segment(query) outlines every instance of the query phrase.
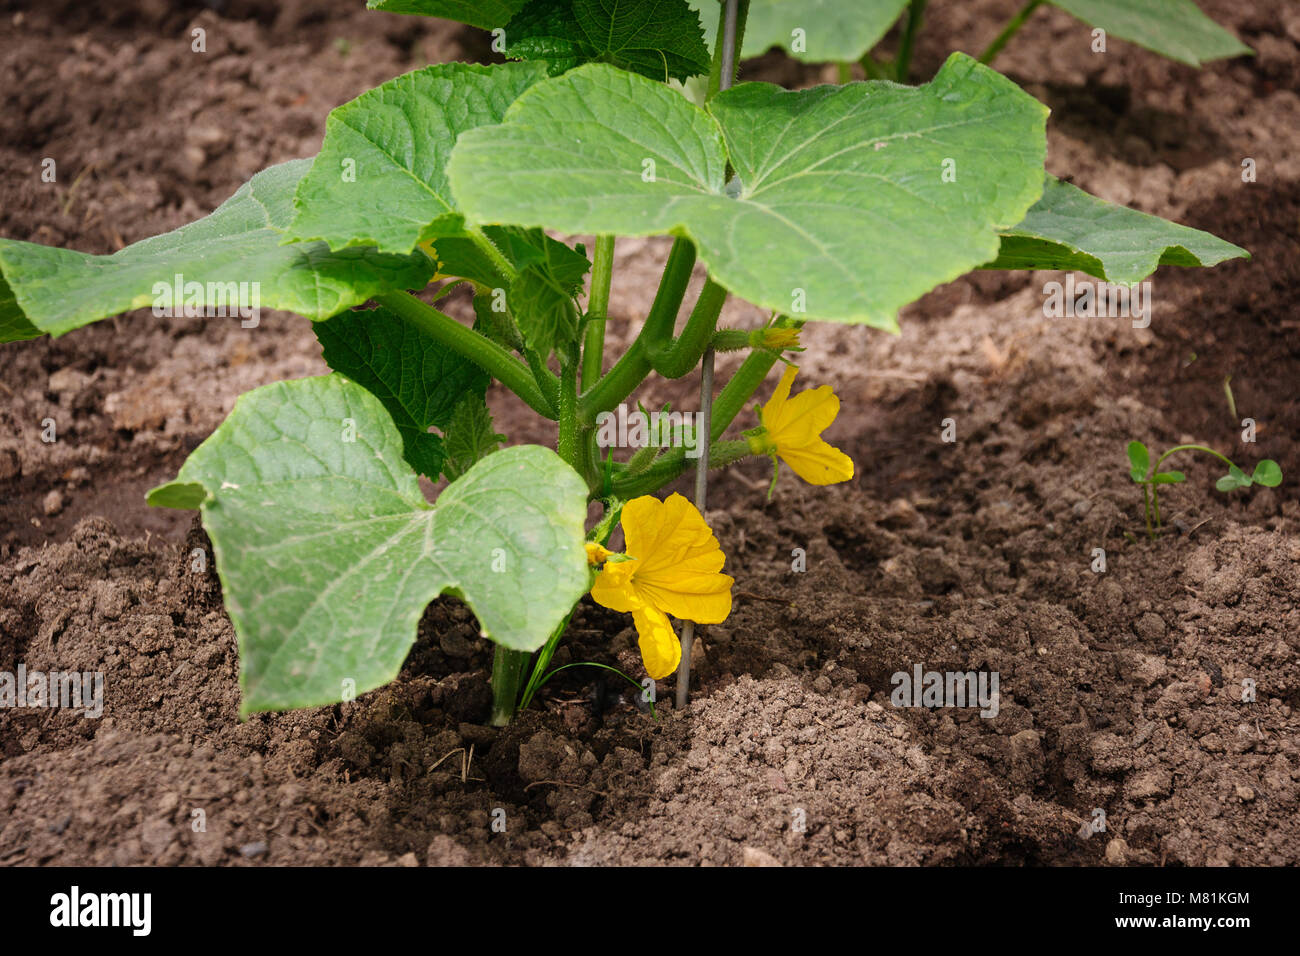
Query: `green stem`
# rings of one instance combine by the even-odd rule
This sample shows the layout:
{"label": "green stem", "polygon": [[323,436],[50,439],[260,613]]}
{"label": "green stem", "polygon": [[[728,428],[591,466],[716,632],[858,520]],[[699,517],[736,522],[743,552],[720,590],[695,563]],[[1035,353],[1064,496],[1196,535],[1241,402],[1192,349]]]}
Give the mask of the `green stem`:
{"label": "green stem", "polygon": [[687,240],[678,238],[673,245],[654,301],[638,337],[609,372],[584,393],[579,405],[579,419],[583,425],[591,425],[599,412],[611,410],[630,395],[645,379],[651,370],[649,342],[669,340],[696,261],[694,246]]}
{"label": "green stem", "polygon": [[[1182,451],[1199,451],[1209,454],[1225,463],[1231,468],[1238,467],[1230,459],[1213,449],[1199,444],[1184,444],[1172,447],[1162,454],[1157,460],[1150,473],[1152,477],[1158,473],[1163,462],[1174,453]],[[1146,486],[1150,488],[1156,529],[1162,527],[1162,522],[1159,504],[1159,486],[1151,482]]]}
{"label": "green stem", "polygon": [[569,623],[577,609],[577,604],[566,616],[559,626],[554,630],[541,650],[520,699],[519,709],[522,710],[528,707],[536,693],[544,682],[543,673],[550,663],[561,639],[567,629]]}
{"label": "green stem", "polygon": [[889,78],[886,71],[886,67],[876,61],[869,51],[863,55],[860,62],[868,78],[881,80]]}
{"label": "green stem", "polygon": [[838,72],[838,81],[840,85],[845,85],[852,81],[851,63],[845,61],[841,61],[837,64]]}
{"label": "green stem", "polygon": [[[713,401],[710,434],[714,444],[710,454],[710,467],[722,467],[749,454],[746,442],[719,442],[720,438],[761,385],[779,357],[775,352],[765,349],[752,351]],[[690,464],[682,448],[675,448],[662,456],[649,468],[637,475],[614,479],[615,493],[624,499],[652,492],[679,477]],[[774,328],[793,327],[800,325],[783,316],[777,319]],[[723,448],[730,448],[736,455],[729,458]],[[742,445],[745,454],[739,454]]]}
{"label": "green stem", "polygon": [[686,375],[698,365],[712,338],[720,312],[728,296],[728,291],[709,278],[706,282],[680,336],[658,349],[651,346],[650,362],[655,371],[666,378],[675,379]]}
{"label": "green stem", "polygon": [[909,7],[907,20],[895,68],[897,81],[902,84],[907,82],[915,40],[920,28],[927,0],[911,0]]}
{"label": "green stem", "polygon": [[493,704],[490,721],[492,726],[502,727],[508,724],[515,714],[518,705],[520,688],[527,665],[532,655],[528,652],[513,650],[498,644],[495,649],[491,682],[493,697]]}
{"label": "green stem", "polygon": [[467,233],[474,243],[488,258],[501,275],[506,279],[507,283],[513,282],[518,274],[514,265],[509,261],[492,240],[487,237],[480,229],[469,229]]}
{"label": "green stem", "polygon": [[406,292],[391,292],[376,296],[376,301],[390,309],[414,327],[427,334],[436,341],[473,362],[512,391],[535,411],[552,420],[557,419],[557,411],[542,392],[529,369],[499,345]]}
{"label": "green stem", "polygon": [[1037,8],[1044,0],[1029,0],[1021,10],[1012,18],[998,35],[979,57],[979,62],[986,65],[991,64],[998,54],[1012,37],[1016,34]]}
{"label": "green stem", "polygon": [[584,341],[581,383],[583,388],[589,388],[599,380],[602,370],[604,342],[610,295],[615,244],[615,236],[603,235],[596,238],[594,254],[590,296],[588,304],[588,321]]}
{"label": "green stem", "polygon": [[577,362],[565,360],[562,364],[558,408],[558,421],[559,425],[557,445],[557,452],[562,459],[581,473],[580,450],[580,435],[577,416]]}

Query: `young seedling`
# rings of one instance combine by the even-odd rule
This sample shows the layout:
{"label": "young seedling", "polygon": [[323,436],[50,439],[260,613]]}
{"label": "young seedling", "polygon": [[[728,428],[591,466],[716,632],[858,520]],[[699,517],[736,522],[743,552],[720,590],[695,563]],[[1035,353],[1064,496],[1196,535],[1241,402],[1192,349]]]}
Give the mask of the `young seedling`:
{"label": "young seedling", "polygon": [[[1137,282],[1162,264],[1210,266],[1248,253],[1206,233],[1106,203],[1044,173],[1046,108],[993,69],[955,53],[926,85],[874,81],[793,91],[754,81],[731,85],[751,3],[706,4],[723,42],[707,47],[702,23],[685,0],[639,0],[634,18],[599,0],[370,0],[380,10],[449,17],[495,32],[511,62],[490,66],[443,63],[398,77],[331,112],[319,156],[264,169],[205,219],[104,256],[0,239],[0,342],[68,333],[95,320],[152,305],[157,315],[250,318],[265,306],[311,319],[331,375],[270,384],[241,396],[227,419],[148,502],[201,511],[240,648],[241,713],[329,704],[395,679],[430,600],[447,593],[467,603],[494,651],[492,721],[504,724],[540,687],[582,595],[633,619],[648,677],[664,680],[689,660],[673,624],[721,624],[732,610],[724,552],[703,518],[708,471],[760,455],[816,485],[851,479],[853,460],[819,438],[838,413],[838,398],[817,383],[792,397],[792,365],[752,419],[745,413],[778,360],[789,362],[806,321],[832,321],[897,332],[898,309],[970,269],[1076,269],[1117,284]],[[655,299],[626,351],[610,364],[603,353],[618,237],[673,236]],[[627,404],[650,377],[681,378],[701,371],[701,418],[669,420],[663,446],[610,447],[599,421]],[[494,381],[557,429],[554,447],[505,447],[484,399]],[[763,330],[718,329],[719,313],[733,294],[774,316]],[[472,326],[438,308],[452,290],[473,292]],[[696,502],[658,492],[696,467]],[[715,390],[713,352],[745,356]],[[683,305],[697,263],[708,275],[690,308]],[[418,478],[449,482],[432,505]],[[608,548],[617,525],[623,529],[624,552]],[[699,102],[689,85],[708,74]],[[590,503],[604,516],[587,531]],[[739,416],[743,437],[726,437]]]}
{"label": "young seedling", "polygon": [[1229,492],[1256,484],[1268,487],[1277,487],[1283,478],[1279,465],[1271,459],[1263,459],[1257,463],[1252,474],[1248,476],[1244,471],[1222,454],[1206,446],[1194,444],[1177,445],[1167,450],[1151,466],[1149,448],[1143,443],[1134,439],[1127,447],[1131,479],[1143,487],[1147,535],[1153,540],[1162,527],[1159,499],[1160,485],[1182,483],[1187,479],[1184,473],[1176,470],[1161,471],[1161,465],[1175,453],[1193,451],[1208,454],[1228,465],[1228,473],[1217,480],[1215,487],[1222,492]]}

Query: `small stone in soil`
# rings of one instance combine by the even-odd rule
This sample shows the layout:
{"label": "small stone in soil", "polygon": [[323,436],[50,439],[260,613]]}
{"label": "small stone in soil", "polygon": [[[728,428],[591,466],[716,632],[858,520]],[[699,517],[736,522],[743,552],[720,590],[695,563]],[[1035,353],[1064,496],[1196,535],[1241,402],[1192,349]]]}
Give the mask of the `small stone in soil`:
{"label": "small stone in soil", "polygon": [[267,844],[262,841],[256,841],[242,845],[238,851],[246,858],[254,858],[264,855],[267,851]]}

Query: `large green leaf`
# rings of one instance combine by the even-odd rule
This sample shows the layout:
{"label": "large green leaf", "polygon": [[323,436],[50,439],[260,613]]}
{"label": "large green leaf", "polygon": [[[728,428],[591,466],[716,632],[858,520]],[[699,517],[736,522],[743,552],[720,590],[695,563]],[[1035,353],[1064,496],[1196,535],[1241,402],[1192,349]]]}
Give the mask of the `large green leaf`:
{"label": "large green leaf", "polygon": [[[668,233],[690,236],[715,280],[756,305],[807,318],[863,323],[896,330],[896,310],[936,286],[996,257],[999,231],[1019,222],[1042,191],[1046,109],[1002,76],[961,54],[954,54],[930,84],[915,89],[876,81],[790,92],[768,84],[745,83],[713,98],[706,113],[663,85],[604,65],[588,65],[530,89],[510,108],[503,123],[465,133],[455,147],[448,174],[457,201],[470,220],[551,227],[567,233],[641,235]],[[736,170],[735,182],[723,181],[728,157]]]}
{"label": "large green leaf", "polygon": [[185,302],[203,308],[227,303],[226,290],[230,283],[256,284],[259,307],[288,310],[318,321],[363,302],[379,292],[424,286],[434,271],[423,253],[403,256],[383,254],[370,247],[331,252],[323,242],[284,246],[279,243],[291,216],[293,192],[311,161],[296,160],[262,170],[209,216],[174,231],[138,242],[112,255],[100,256],[18,241],[0,240],[0,272],[14,295],[9,301],[0,294],[0,341],[29,337],[31,328],[57,336],[101,318],[152,305],[158,299],[157,284],[171,289],[178,274],[186,284],[197,283],[195,299]]}
{"label": "large green leaf", "polygon": [[430,426],[445,430],[460,399],[468,395],[481,401],[491,380],[485,372],[383,307],[370,311],[346,311],[313,327],[329,367],[366,388],[382,402],[403,438],[405,459],[418,472],[435,480],[442,469],[444,456],[442,438],[429,432]]}
{"label": "large green leaf", "polygon": [[1102,28],[1109,34],[1130,41],[1167,57],[1194,66],[1199,66],[1205,61],[1250,54],[1252,50],[1241,43],[1230,33],[1205,16],[1192,0],[1048,0],[1053,4],[1092,26]]}
{"label": "large green leaf", "polygon": [[993,269],[1053,269],[1082,272],[1118,284],[1132,284],[1150,275],[1159,265],[1211,266],[1232,258],[1249,257],[1249,252],[1212,234],[1102,200],[1048,175],[1041,199],[1030,209],[1024,220],[1012,229],[1004,230],[998,258],[985,267]]}
{"label": "large green leaf", "polygon": [[[191,455],[174,481],[150,492],[150,504],[201,509],[241,651],[242,713],[326,704],[343,699],[347,679],[358,694],[394,679],[414,640],[425,605],[443,592],[458,595],[473,609],[486,636],[514,650],[538,649],[588,586],[583,544],[587,492],[579,476],[552,452],[538,446],[517,446],[490,455],[445,489],[432,508],[422,497],[415,474],[403,459],[403,441],[381,403],[365,389],[337,374],[268,385],[241,396],[225,423]],[[355,427],[355,441],[347,441],[349,422]]]}
{"label": "large green leaf", "polygon": [[[774,47],[782,47],[794,57],[807,62],[856,61],[878,43],[908,5],[908,0],[752,0],[743,42],[743,57],[755,57]],[[714,0],[690,0],[699,11],[710,47],[715,43],[719,4]]]}
{"label": "large green leaf", "polygon": [[367,5],[369,9],[401,14],[415,14],[449,19],[486,29],[504,27],[514,14],[526,4],[529,0],[368,0]]}
{"label": "large green leaf", "polygon": [[708,71],[711,63],[697,12],[684,0],[533,0],[506,27],[506,55],[513,58],[546,61],[555,75],[585,62],[605,62],[664,82],[671,78],[682,80]]}
{"label": "large green leaf", "polygon": [[543,64],[516,63],[491,66],[453,63],[433,66],[400,76],[335,109],[329,116],[321,152],[299,184],[294,203],[296,211],[285,241],[325,240],[332,249],[371,245],[389,253],[409,254],[421,240],[462,233],[462,219],[451,198],[445,178],[446,163],[458,136],[467,130],[499,122],[508,107],[524,90],[547,75]]}

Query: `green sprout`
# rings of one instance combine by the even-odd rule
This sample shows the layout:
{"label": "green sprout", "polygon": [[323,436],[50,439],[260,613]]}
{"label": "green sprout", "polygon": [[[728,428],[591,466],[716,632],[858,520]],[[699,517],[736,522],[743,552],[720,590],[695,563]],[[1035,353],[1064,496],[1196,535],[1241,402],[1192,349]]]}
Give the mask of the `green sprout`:
{"label": "green sprout", "polygon": [[1216,481],[1217,491],[1228,492],[1256,485],[1275,487],[1282,482],[1282,472],[1279,465],[1271,459],[1263,459],[1257,463],[1252,474],[1248,476],[1242,469],[1222,454],[1206,446],[1194,444],[1179,444],[1164,452],[1151,467],[1149,449],[1144,443],[1135,440],[1128,443],[1127,454],[1130,464],[1130,475],[1133,481],[1143,486],[1147,534],[1153,540],[1162,526],[1159,498],[1159,487],[1164,484],[1183,483],[1186,479],[1185,473],[1175,470],[1161,471],[1161,465],[1173,454],[1184,451],[1199,451],[1213,456],[1228,465],[1228,473]]}

